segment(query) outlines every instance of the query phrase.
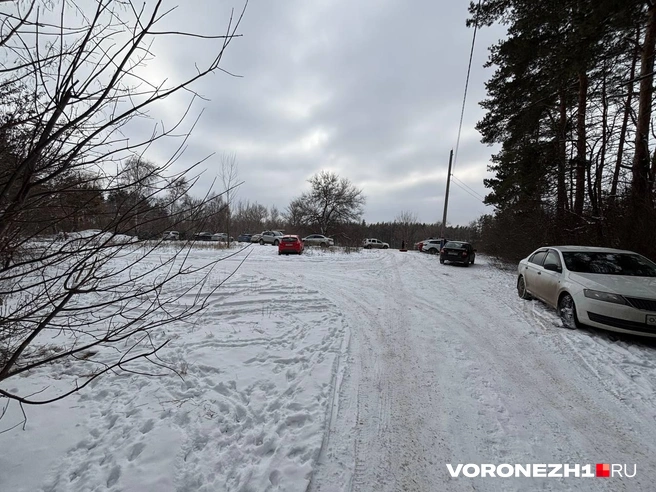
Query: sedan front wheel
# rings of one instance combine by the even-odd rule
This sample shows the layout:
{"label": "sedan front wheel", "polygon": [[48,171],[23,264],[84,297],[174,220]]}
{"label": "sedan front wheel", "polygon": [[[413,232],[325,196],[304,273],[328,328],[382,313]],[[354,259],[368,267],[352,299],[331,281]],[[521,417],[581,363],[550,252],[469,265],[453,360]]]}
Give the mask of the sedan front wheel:
{"label": "sedan front wheel", "polygon": [[524,276],[520,276],[518,279],[517,284],[517,289],[519,297],[526,300],[532,299],[526,288]]}
{"label": "sedan front wheel", "polygon": [[579,324],[577,317],[575,304],[573,299],[570,294],[566,293],[560,297],[558,304],[558,314],[564,327],[571,329],[576,329]]}

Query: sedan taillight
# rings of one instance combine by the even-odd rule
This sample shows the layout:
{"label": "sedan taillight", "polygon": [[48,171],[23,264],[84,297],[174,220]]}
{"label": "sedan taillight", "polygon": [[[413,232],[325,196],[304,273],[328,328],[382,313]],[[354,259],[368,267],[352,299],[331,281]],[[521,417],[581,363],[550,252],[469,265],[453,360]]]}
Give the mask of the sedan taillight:
{"label": "sedan taillight", "polygon": [[466,257],[467,256],[467,252],[465,251],[463,251],[462,254],[463,257]]}

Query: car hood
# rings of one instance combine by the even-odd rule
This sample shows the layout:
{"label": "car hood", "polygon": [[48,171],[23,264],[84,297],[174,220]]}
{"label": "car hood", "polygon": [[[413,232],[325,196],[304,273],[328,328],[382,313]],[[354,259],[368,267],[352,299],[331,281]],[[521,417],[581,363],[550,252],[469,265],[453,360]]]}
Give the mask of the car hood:
{"label": "car hood", "polygon": [[636,297],[652,298],[656,298],[656,277],[643,277],[619,275],[609,275],[578,273],[570,272],[570,278],[575,281],[581,284],[586,288]]}

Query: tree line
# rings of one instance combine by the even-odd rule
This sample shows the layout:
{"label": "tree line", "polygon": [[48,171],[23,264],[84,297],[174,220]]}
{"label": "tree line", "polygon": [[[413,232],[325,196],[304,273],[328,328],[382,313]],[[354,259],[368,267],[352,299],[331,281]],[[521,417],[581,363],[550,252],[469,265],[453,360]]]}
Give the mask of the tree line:
{"label": "tree line", "polygon": [[656,256],[654,185],[656,162],[652,134],[654,59],[656,40],[656,6],[649,0],[564,0],[535,2],[531,0],[487,0],[470,3],[468,24],[480,27],[501,24],[507,28],[507,36],[491,47],[487,66],[496,68],[486,85],[487,97],[481,104],[487,113],[477,125],[484,143],[500,145],[500,150],[492,156],[489,168],[495,175],[484,183],[490,190],[484,202],[496,207],[495,213],[480,220],[485,247],[492,253],[517,259],[540,245],[561,243],[599,245],[632,249],[652,257]]}

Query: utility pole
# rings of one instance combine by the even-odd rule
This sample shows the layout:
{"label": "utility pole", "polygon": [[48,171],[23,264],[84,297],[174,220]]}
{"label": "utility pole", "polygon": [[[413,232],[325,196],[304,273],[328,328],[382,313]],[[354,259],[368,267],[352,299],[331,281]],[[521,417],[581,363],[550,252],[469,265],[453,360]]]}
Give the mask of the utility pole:
{"label": "utility pole", "polygon": [[441,238],[445,238],[445,231],[447,218],[447,214],[449,193],[450,181],[452,166],[453,150],[451,150],[449,160],[447,180],[445,198],[442,226],[441,229]]}

